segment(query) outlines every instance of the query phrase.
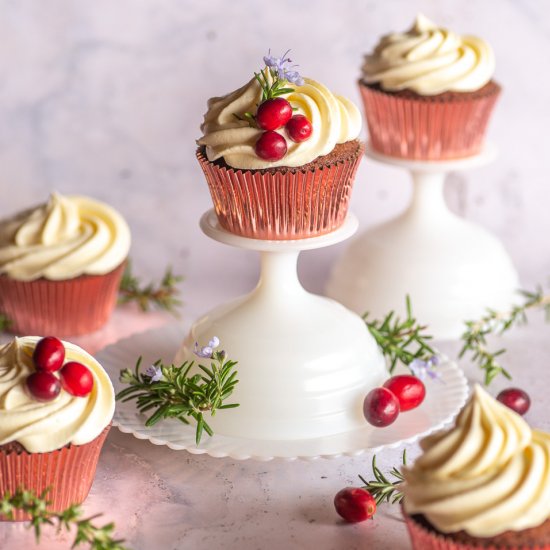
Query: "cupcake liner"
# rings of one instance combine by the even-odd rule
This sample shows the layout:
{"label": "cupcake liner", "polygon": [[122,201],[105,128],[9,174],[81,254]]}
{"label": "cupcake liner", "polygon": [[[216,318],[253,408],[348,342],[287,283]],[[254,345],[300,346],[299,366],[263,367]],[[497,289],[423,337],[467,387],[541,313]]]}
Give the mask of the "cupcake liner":
{"label": "cupcake liner", "polygon": [[241,170],[224,167],[209,161],[199,148],[197,156],[206,178],[220,225],[229,232],[246,237],[268,240],[284,240],[310,238],[332,232],[342,225],[346,218],[355,174],[365,146],[360,143],[357,153],[348,158],[307,170]]}
{"label": "cupcake liner", "polygon": [[473,544],[457,542],[446,536],[425,528],[407,514],[403,513],[411,539],[413,550],[550,550],[550,545],[543,544],[534,546],[515,546],[488,544]]}
{"label": "cupcake liner", "polygon": [[367,86],[360,82],[359,86],[363,100],[370,136],[370,144],[375,151],[390,156],[409,159],[434,160],[455,159],[474,155],[480,152],[492,110],[500,93],[500,87],[495,84],[487,94],[454,99],[412,98],[385,92]]}
{"label": "cupcake liner", "polygon": [[43,278],[33,281],[19,281],[6,275],[0,275],[0,311],[11,320],[9,331],[17,334],[54,335],[60,337],[74,336],[92,332],[102,327],[108,320],[116,304],[120,282],[125,266],[124,262],[118,267],[106,275],[84,275],[73,279],[58,281],[51,281]]}
{"label": "cupcake liner", "polygon": [[[89,492],[93,481],[100,452],[111,426],[109,424],[99,436],[89,443],[82,445],[69,445],[55,451],[44,453],[12,452],[0,451],[0,495],[12,494],[19,489],[34,491],[38,495],[48,488],[50,488],[45,498],[50,502],[48,509],[55,512],[61,511],[73,504],[80,504],[85,500]],[[18,511],[14,514],[13,521],[24,521],[29,519],[28,514]],[[9,522],[8,518],[0,516],[0,520]]]}

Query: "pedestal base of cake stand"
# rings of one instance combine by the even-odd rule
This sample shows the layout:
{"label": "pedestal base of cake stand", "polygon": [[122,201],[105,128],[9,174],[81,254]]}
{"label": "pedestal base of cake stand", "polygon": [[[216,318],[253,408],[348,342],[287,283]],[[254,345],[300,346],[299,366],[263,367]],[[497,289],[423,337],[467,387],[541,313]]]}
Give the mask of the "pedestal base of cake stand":
{"label": "pedestal base of cake stand", "polygon": [[200,225],[206,235],[224,244],[260,251],[261,257],[261,276],[257,287],[249,294],[217,308],[205,315],[194,324],[177,355],[176,362],[193,358],[194,342],[204,345],[215,335],[231,358],[238,360],[237,370],[239,382],[230,401],[240,404],[238,408],[222,411],[207,420],[216,434],[267,440],[287,440],[322,437],[364,426],[362,403],[367,392],[384,381],[387,375],[384,359],[361,318],[334,300],[308,293],[300,284],[297,274],[297,261],[300,251],[328,246],[348,238],[357,230],[356,217],[350,214],[341,228],[327,235],[300,240],[282,241],[266,241],[235,236],[221,228],[213,210],[202,216]]}
{"label": "pedestal base of cake stand", "polygon": [[458,160],[425,162],[392,158],[367,149],[367,156],[377,161],[410,170],[414,185],[412,201],[408,209],[398,217],[368,230],[355,239],[335,266],[327,286],[327,294],[358,313],[370,312],[373,317],[381,317],[392,309],[404,315],[406,294],[410,295],[416,317],[430,327],[430,331],[437,339],[456,339],[464,331],[464,321],[477,318],[485,312],[486,308],[507,309],[514,301],[519,284],[518,275],[501,242],[482,227],[461,218],[449,211],[443,197],[444,180],[448,172],[465,170],[486,164],[496,157],[496,148],[489,146],[478,155]]}

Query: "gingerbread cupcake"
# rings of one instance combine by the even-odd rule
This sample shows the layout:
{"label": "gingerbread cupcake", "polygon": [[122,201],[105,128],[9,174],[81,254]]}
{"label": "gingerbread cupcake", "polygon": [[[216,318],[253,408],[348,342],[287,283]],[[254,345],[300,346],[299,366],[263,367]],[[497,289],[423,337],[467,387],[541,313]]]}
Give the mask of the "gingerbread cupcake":
{"label": "gingerbread cupcake", "polygon": [[[49,488],[47,495],[51,510],[60,511],[73,504],[80,504],[89,493],[101,449],[109,430],[115,407],[115,395],[110,379],[99,363],[79,347],[55,338],[21,337],[0,348],[0,496],[22,489],[33,491],[38,494]],[[24,520],[27,516],[19,511],[13,519]]]}
{"label": "gingerbread cupcake", "polygon": [[418,15],[409,31],[384,35],[371,54],[366,55],[359,84],[364,104],[372,149],[380,153],[396,157],[421,160],[440,160],[461,158],[477,154],[482,148],[490,116],[501,89],[493,79],[495,60],[491,46],[483,39],[467,35],[459,35],[447,29],[441,28],[422,15]]}
{"label": "gingerbread cupcake", "polygon": [[28,210],[0,223],[0,310],[11,322],[10,331],[20,334],[37,334],[78,335],[95,331],[107,321],[117,301],[118,291],[130,245],[130,231],[123,217],[111,207],[99,201],[84,196],[63,196],[54,192],[47,203]]}
{"label": "gingerbread cupcake", "polygon": [[211,99],[201,127],[203,135],[198,141],[197,156],[207,180],[220,225],[232,233],[252,238],[282,240],[312,237],[330,232],[341,226],[346,216],[354,178],[363,150],[363,144],[357,140],[361,127],[361,118],[357,107],[346,98],[335,95],[322,84],[298,75],[285,53],[282,58],[264,57],[265,67],[241,88],[225,96]]}
{"label": "gingerbread cupcake", "polygon": [[550,434],[532,430],[520,416],[491,397],[477,385],[472,397],[457,419],[454,427],[424,439],[421,443],[423,453],[411,467],[404,469],[403,510],[414,548],[418,550],[469,550],[486,549],[497,550],[512,549],[519,550],[550,549]]}

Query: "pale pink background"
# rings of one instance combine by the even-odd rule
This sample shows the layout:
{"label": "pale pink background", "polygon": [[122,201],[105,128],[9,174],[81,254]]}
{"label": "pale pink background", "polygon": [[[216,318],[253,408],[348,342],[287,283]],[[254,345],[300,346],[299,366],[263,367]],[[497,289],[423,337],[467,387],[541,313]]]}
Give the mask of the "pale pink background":
{"label": "pale pink background", "polygon": [[[280,53],[289,48],[305,74],[358,101],[357,80],[362,56],[383,32],[408,28],[417,10],[458,31],[480,34],[492,43],[498,60],[496,77],[505,89],[490,128],[490,138],[500,149],[499,161],[482,169],[450,177],[446,192],[452,209],[490,229],[504,241],[525,283],[545,282],[550,271],[548,202],[550,163],[547,126],[550,119],[548,58],[550,54],[550,11],[542,0],[461,2],[456,0],[412,2],[397,0],[291,2],[156,0],[49,0],[0,0],[0,169],[0,217],[45,200],[51,190],[92,195],[116,206],[132,225],[134,268],[146,278],[159,277],[168,263],[187,277],[183,286],[185,323],[217,304],[252,288],[258,273],[256,254],[218,245],[202,235],[196,222],[210,204],[207,188],[194,155],[198,129],[208,97],[235,89],[252,76],[268,48]],[[134,548],[303,549],[408,548],[403,525],[383,511],[374,522],[356,526],[340,526],[332,509],[332,496],[344,485],[357,483],[357,473],[368,473],[369,457],[312,463],[242,463],[198,457],[153,446],[112,430],[86,510],[103,511]],[[358,174],[351,206],[364,228],[392,216],[405,207],[411,192],[407,174],[364,160]],[[510,367],[519,383],[537,399],[528,419],[543,428],[550,428],[544,396],[550,380],[547,367],[548,341],[544,326],[519,332],[511,340]],[[299,268],[306,287],[321,292],[333,260],[341,253],[345,244],[303,254]],[[31,548],[31,535],[20,526],[0,525],[0,548]],[[119,311],[115,320],[128,331],[166,321],[158,316],[146,320],[133,312],[130,326]],[[55,550],[68,547],[68,539],[46,535],[42,547]],[[383,466],[398,461],[399,450],[380,457]]]}

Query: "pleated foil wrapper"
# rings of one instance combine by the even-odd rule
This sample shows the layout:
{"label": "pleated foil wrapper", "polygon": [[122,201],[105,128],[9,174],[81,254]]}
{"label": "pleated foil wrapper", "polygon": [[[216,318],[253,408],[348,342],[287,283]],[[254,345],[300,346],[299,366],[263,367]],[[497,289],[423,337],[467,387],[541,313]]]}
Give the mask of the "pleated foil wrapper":
{"label": "pleated foil wrapper", "polygon": [[21,335],[54,335],[58,337],[74,336],[93,332],[103,326],[108,320],[117,302],[119,286],[125,267],[125,262],[113,271],[104,275],[84,275],[73,279],[58,281],[51,281],[43,278],[32,281],[18,281],[6,275],[0,275],[0,312],[7,316],[11,323],[9,328],[10,332]]}
{"label": "pleated foil wrapper", "polygon": [[201,150],[197,150],[197,156],[206,178],[220,225],[229,232],[246,237],[265,240],[287,240],[309,238],[329,233],[337,229],[344,223],[348,210],[355,175],[364,151],[364,145],[360,144],[356,154],[347,159],[341,160],[312,169],[279,171],[244,170],[222,167],[208,160]]}
{"label": "pleated foil wrapper", "polygon": [[359,85],[364,105],[371,145],[374,150],[382,154],[394,157],[421,160],[446,160],[462,158],[478,154],[482,149],[489,120],[501,88],[496,84],[491,92],[481,96],[458,99],[439,100],[435,98],[416,99],[383,92],[369,87],[360,82]]}
{"label": "pleated foil wrapper", "polygon": [[[45,498],[50,502],[48,509],[52,511],[59,512],[74,504],[81,504],[88,496],[95,474],[100,452],[111,426],[109,424],[99,436],[89,443],[82,445],[69,445],[57,450],[45,453],[11,452],[0,451],[0,497],[8,493],[12,494],[19,489],[30,490],[39,495],[46,489],[50,488]],[[17,511],[11,520],[0,515],[0,521],[24,521],[29,519],[27,514]]]}
{"label": "pleated foil wrapper", "polygon": [[540,544],[521,546],[507,546],[493,544],[489,541],[476,544],[463,543],[455,541],[451,538],[444,535],[428,529],[418,523],[404,512],[404,515],[406,523],[411,539],[413,550],[550,550],[550,545],[546,544]]}

